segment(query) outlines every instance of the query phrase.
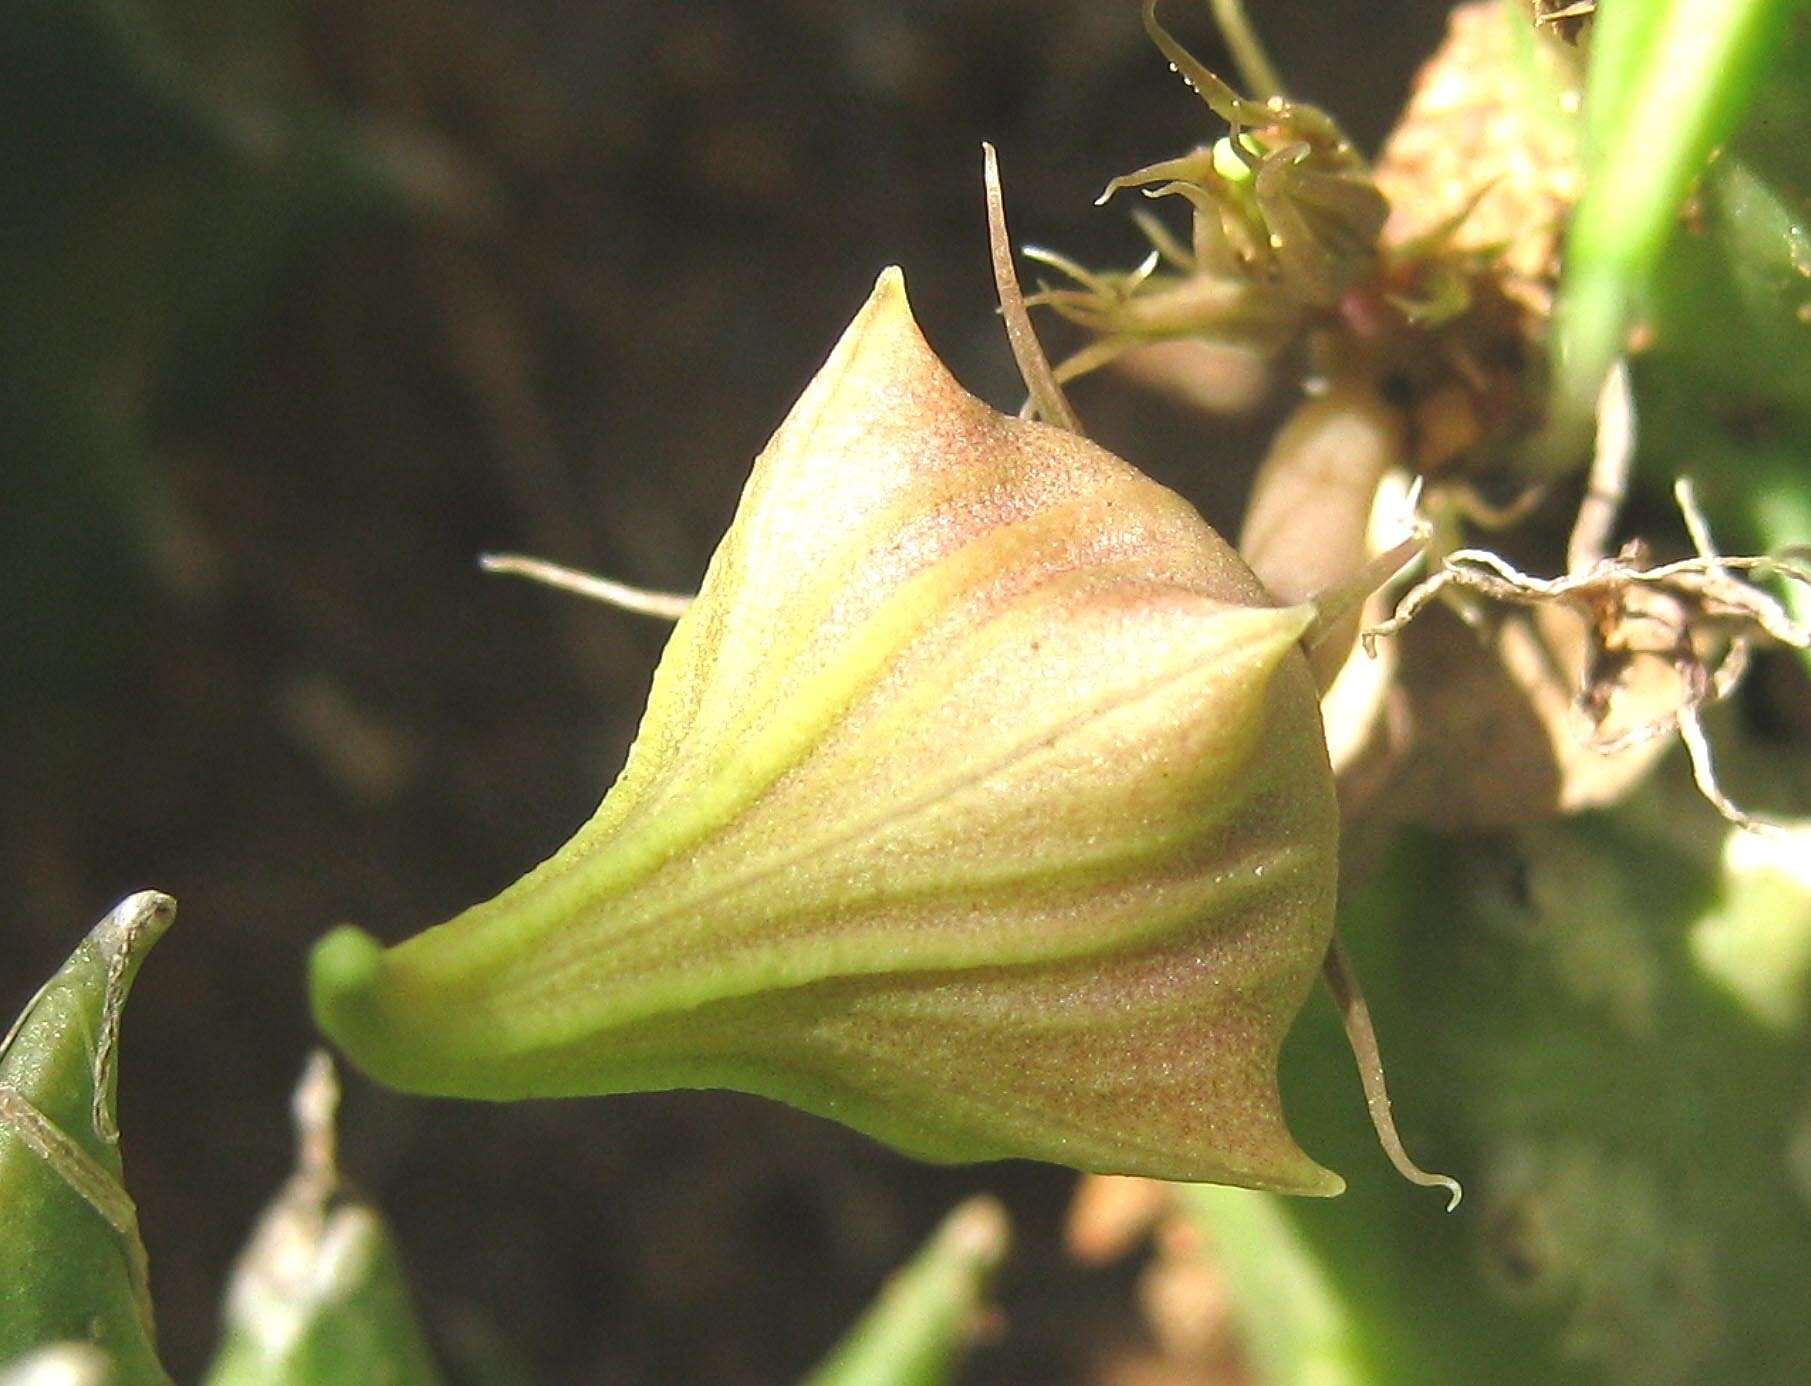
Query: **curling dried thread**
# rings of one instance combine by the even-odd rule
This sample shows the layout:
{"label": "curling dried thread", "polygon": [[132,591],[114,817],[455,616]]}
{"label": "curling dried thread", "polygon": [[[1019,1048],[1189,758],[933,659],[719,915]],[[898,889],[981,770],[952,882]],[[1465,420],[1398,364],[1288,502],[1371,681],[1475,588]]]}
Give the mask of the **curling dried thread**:
{"label": "curling dried thread", "polygon": [[1462,1185],[1452,1177],[1423,1170],[1410,1158],[1395,1127],[1376,1035],[1355,971],[1336,934],[1323,962],[1324,981],[1338,1009],[1356,1061],[1367,1104],[1367,1110],[1383,1150],[1397,1171],[1406,1179],[1420,1186],[1444,1188],[1449,1196],[1446,1212],[1455,1211],[1463,1195]]}

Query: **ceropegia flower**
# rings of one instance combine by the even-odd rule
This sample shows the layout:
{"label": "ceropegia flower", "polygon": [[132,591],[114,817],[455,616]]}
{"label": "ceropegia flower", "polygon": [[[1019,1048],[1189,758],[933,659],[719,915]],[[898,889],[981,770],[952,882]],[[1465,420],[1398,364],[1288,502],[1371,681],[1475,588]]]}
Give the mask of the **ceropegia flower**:
{"label": "ceropegia flower", "polygon": [[960,389],[917,332],[898,271],[889,271],[755,465],[738,513],[664,654],[629,763],[593,818],[552,858],[494,899],[387,951],[350,926],[324,939],[313,958],[313,999],[323,1028],[371,1074],[402,1089],[491,1099],[717,1085],[780,1098],[935,1160],[1031,1156],[1089,1169],[1331,1194],[1342,1184],[1295,1146],[1278,1106],[1276,1052],[1328,949],[1335,895],[1337,817],[1314,683],[1299,643],[1314,606],[1275,606],[1232,550],[1179,498],[1076,434],[1001,415]]}

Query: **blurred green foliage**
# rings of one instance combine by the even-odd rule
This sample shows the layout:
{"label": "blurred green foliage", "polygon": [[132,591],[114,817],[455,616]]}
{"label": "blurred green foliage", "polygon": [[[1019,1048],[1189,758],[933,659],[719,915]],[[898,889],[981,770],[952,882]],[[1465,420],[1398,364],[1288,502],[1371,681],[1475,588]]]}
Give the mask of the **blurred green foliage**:
{"label": "blurred green foliage", "polygon": [[158,506],[154,439],[232,383],[241,341],[297,266],[326,251],[343,230],[400,203],[399,183],[375,144],[313,89],[289,0],[244,0],[201,8],[169,0],[12,0],[0,20],[0,263],[7,267],[0,327],[0,414],[7,422],[0,486],[0,547],[11,607],[19,617],[0,653],[0,702],[44,702],[83,691],[108,674],[134,629],[135,598]]}
{"label": "blurred green foliage", "polygon": [[1811,998],[1811,885],[1802,868],[1807,836],[1759,840],[1729,829],[1683,785],[1650,791],[1626,808],[1483,842],[1416,837],[1342,911],[1341,930],[1368,985],[1410,1149],[1465,1179],[1467,1199],[1450,1218],[1432,1196],[1390,1178],[1353,1096],[1349,1063],[1330,1007],[1313,1005],[1286,1053],[1284,1081],[1306,1147],[1349,1176],[1348,1195],[1325,1203],[1214,1189],[1190,1201],[1237,1281],[1263,1276],[1309,1289],[1314,1312],[1249,1310],[1267,1385],[1567,1382],[1649,1386],[1694,1382],[1791,1383],[1811,1379],[1811,1320],[1802,1313],[1811,1246]]}
{"label": "blurred green foliage", "polygon": [[1711,155],[1737,128],[1758,85],[1777,90],[1793,79],[1793,64],[1781,58],[1793,25],[1798,0],[1733,0],[1709,6],[1682,0],[1599,5],[1593,28],[1583,120],[1585,188],[1567,234],[1563,287],[1558,306],[1549,442],[1555,463],[1563,468],[1589,438],[1598,386],[1613,360],[1622,353],[1631,318],[1656,284],[1677,274],[1671,249],[1680,240],[1678,209]]}
{"label": "blurred green foliage", "polygon": [[[1643,300],[1651,345],[1635,359],[1642,459],[1658,475],[1687,474],[1699,479],[1701,495],[1730,548],[1766,551],[1811,542],[1811,138],[1811,15],[1802,9],[1771,57],[1771,70],[1745,119],[1698,182],[1684,229],[1676,232]],[[1811,592],[1796,584],[1783,594],[1798,620],[1811,620]]]}
{"label": "blurred green foliage", "polygon": [[980,1318],[989,1280],[1005,1255],[1009,1234],[1004,1210],[990,1198],[977,1198],[953,1210],[916,1256],[894,1276],[873,1305],[803,1386],[942,1386],[951,1381]]}

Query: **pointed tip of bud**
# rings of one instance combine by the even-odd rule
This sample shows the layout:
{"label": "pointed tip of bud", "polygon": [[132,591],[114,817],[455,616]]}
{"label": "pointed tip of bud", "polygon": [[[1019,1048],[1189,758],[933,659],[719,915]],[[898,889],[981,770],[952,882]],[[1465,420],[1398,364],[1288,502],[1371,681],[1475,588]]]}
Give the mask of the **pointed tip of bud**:
{"label": "pointed tip of bud", "polygon": [[1345,1179],[1336,1172],[1329,1170],[1304,1156],[1305,1164],[1311,1168],[1311,1172],[1305,1172],[1302,1183],[1279,1191],[1302,1196],[1331,1198],[1343,1195],[1347,1187]]}
{"label": "pointed tip of bud", "polygon": [[903,268],[892,264],[880,272],[867,299],[845,330],[831,360],[843,354],[846,349],[865,338],[874,327],[881,326],[908,333],[915,338],[921,336],[910,303]]}
{"label": "pointed tip of bud", "polygon": [[356,1056],[361,1065],[382,1076],[386,1069],[371,1040],[382,1030],[378,1022],[378,992],[384,961],[384,948],[372,936],[353,925],[341,925],[319,940],[310,953],[308,968],[310,999],[315,1016],[323,1031],[341,1048]]}
{"label": "pointed tip of bud", "polygon": [[90,936],[93,945],[109,962],[116,957],[139,957],[166,932],[176,917],[177,903],[173,897],[155,890],[142,890],[122,899],[93,929]]}
{"label": "pointed tip of bud", "polygon": [[120,901],[108,915],[108,919],[144,921],[165,926],[175,917],[177,901],[171,896],[155,889],[137,891]]}
{"label": "pointed tip of bud", "polygon": [[326,1010],[336,1010],[348,998],[369,990],[375,984],[383,962],[383,947],[367,933],[353,925],[341,925],[316,943],[310,958],[310,977],[313,994]]}

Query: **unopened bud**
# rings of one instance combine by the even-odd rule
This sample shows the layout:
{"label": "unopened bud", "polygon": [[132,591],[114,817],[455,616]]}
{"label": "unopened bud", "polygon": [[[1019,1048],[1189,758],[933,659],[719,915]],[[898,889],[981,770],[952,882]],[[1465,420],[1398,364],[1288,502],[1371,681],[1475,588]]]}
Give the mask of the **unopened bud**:
{"label": "unopened bud", "polygon": [[959,388],[918,334],[898,272],[890,270],[756,464],[737,516],[663,656],[628,766],[593,818],[551,859],[497,897],[389,951],[350,926],[321,941],[312,963],[318,1019],[352,1059],[384,1082],[422,1092],[498,1099],[716,1085],[782,1098],[932,1160],[1036,1157],[1081,1168],[1327,1194],[1342,1184],[1300,1151],[1284,1126],[1276,1087],[1276,1054],[1328,948],[1335,897],[1337,815],[1313,679],[1299,643],[1314,607],[1275,607],[1240,559],[1184,501],[1080,436],[999,414]]}

